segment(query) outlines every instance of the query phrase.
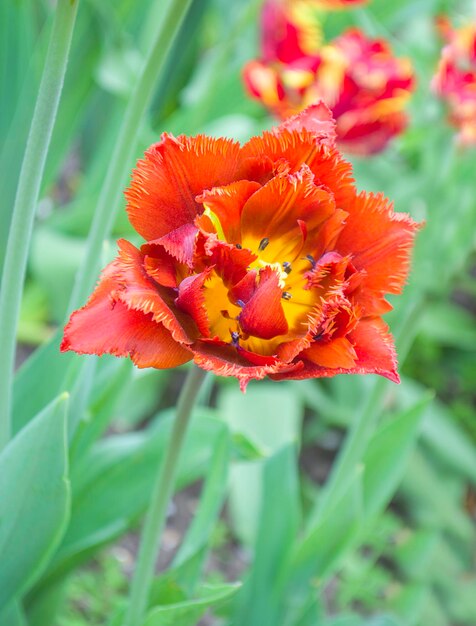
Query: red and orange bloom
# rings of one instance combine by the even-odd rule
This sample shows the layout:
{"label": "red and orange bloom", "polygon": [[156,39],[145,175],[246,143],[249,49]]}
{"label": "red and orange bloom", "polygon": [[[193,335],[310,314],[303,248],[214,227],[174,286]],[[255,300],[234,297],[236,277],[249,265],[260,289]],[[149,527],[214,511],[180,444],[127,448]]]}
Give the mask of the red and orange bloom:
{"label": "red and orange bloom", "polygon": [[164,135],[160,142],[151,146],[137,165],[126,193],[129,220],[145,241],[139,248],[121,239],[117,258],[104,269],[100,282],[86,305],[73,314],[65,329],[62,350],[130,357],[138,367],[171,368],[193,359],[197,365],[220,375],[237,377],[243,390],[251,379],[296,379],[333,376],[342,373],[376,373],[398,382],[393,341],[381,316],[391,308],[384,295],[400,293],[407,274],[411,247],[417,226],[408,215],[394,213],[389,202],[381,195],[356,192],[351,167],[336,150],[334,124],[327,108],[321,103],[241,146],[233,140]]}
{"label": "red and orange bloom", "polygon": [[361,5],[367,4],[369,0],[312,0],[317,7],[329,10],[350,8]]}
{"label": "red and orange bloom", "polygon": [[447,43],[442,52],[437,72],[433,80],[433,88],[448,105],[450,121],[459,129],[459,140],[464,145],[476,144],[476,23],[470,23],[458,29],[454,29],[446,18],[440,18],[438,22],[439,30]]}
{"label": "red and orange bloom", "polygon": [[[244,82],[249,93],[264,104],[273,114],[282,119],[294,114],[316,101],[323,100],[331,109],[336,120],[338,141],[341,147],[348,152],[360,154],[372,154],[383,150],[392,138],[402,132],[408,123],[405,108],[414,87],[414,76],[410,61],[393,55],[388,43],[381,39],[370,39],[357,29],[350,29],[331,43],[322,47],[314,54],[299,54],[295,46],[295,58],[289,62],[275,56],[274,61],[266,57],[261,61],[252,61],[244,67]],[[266,30],[263,34],[266,42]]]}
{"label": "red and orange bloom", "polygon": [[307,56],[311,56],[317,53],[322,41],[321,25],[316,12],[317,5],[315,0],[266,0],[263,5],[261,17],[262,40],[261,38],[262,56],[264,63],[272,63],[276,61],[283,63],[291,63]]}

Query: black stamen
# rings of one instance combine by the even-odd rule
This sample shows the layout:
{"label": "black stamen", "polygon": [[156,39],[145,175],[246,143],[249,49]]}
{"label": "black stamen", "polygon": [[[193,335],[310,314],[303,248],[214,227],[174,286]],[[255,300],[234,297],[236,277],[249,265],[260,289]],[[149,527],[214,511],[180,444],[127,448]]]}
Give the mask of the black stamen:
{"label": "black stamen", "polygon": [[242,249],[242,245],[240,244],[236,244],[235,248],[236,246],[236,248],[241,250]]}
{"label": "black stamen", "polygon": [[315,261],[314,257],[311,254],[307,254],[305,258],[310,262],[313,267],[314,267],[316,262]]}
{"label": "black stamen", "polygon": [[236,345],[238,343],[240,336],[238,332],[232,331],[231,333],[232,343]]}
{"label": "black stamen", "polygon": [[286,274],[290,274],[292,270],[291,263],[287,262],[283,262],[283,269]]}
{"label": "black stamen", "polygon": [[313,340],[316,341],[320,340],[325,332],[321,331],[320,332],[313,336]]}
{"label": "black stamen", "polygon": [[285,291],[283,291],[282,296],[282,298],[286,300],[290,300],[292,296],[289,292]]}
{"label": "black stamen", "polygon": [[259,251],[264,251],[266,247],[267,247],[269,243],[269,239],[267,238],[263,238],[260,242],[258,248]]}
{"label": "black stamen", "polygon": [[245,305],[244,301],[243,301],[239,299],[239,300],[236,301],[236,303],[239,307],[243,308]]}

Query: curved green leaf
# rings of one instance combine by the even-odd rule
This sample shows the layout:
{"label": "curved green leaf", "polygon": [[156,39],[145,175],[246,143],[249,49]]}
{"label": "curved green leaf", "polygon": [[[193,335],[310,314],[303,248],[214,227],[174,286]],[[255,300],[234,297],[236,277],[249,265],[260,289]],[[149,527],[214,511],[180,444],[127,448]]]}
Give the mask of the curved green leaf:
{"label": "curved green leaf", "polygon": [[0,608],[5,606],[28,588],[43,568],[62,537],[69,516],[70,492],[67,477],[66,410],[68,395],[62,394],[31,421],[6,447],[0,457]]}

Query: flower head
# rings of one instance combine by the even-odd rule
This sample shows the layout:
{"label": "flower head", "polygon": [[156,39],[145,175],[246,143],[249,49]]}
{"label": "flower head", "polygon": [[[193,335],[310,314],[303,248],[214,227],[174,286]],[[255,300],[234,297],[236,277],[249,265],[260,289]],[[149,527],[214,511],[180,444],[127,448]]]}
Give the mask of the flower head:
{"label": "flower head", "polygon": [[62,350],[130,357],[138,367],[169,368],[193,359],[200,367],[227,376],[237,376],[243,389],[250,380],[269,376],[274,379],[319,377],[345,373],[377,373],[398,382],[393,342],[381,315],[391,308],[384,295],[401,291],[408,270],[409,252],[417,225],[407,215],[395,213],[384,196],[356,192],[350,166],[336,150],[334,124],[326,106],[319,103],[242,146],[228,139],[163,135],[160,142],[151,146],[138,163],[126,194],[129,220],[145,241],[139,248],[121,239],[117,258],[104,269],[101,280],[86,305],[72,315],[64,333]]}
{"label": "flower head", "polygon": [[461,143],[467,145],[476,144],[476,23],[470,23],[458,29],[454,29],[446,18],[440,18],[438,24],[440,31],[447,43],[442,52],[437,72],[433,80],[433,87],[436,92],[448,105],[450,121],[459,129],[459,139]]}
{"label": "flower head", "polygon": [[341,9],[350,8],[368,3],[369,0],[311,0],[315,5],[321,8],[329,10]]}
{"label": "flower head", "polygon": [[273,61],[269,57],[248,63],[244,69],[244,79],[248,92],[259,100],[279,118],[284,119],[316,101],[323,100],[330,107],[337,122],[337,135],[340,146],[351,153],[370,154],[383,150],[392,138],[403,131],[407,123],[405,107],[414,86],[413,72],[409,60],[395,57],[386,41],[379,39],[369,39],[360,30],[352,28],[348,30],[328,45],[322,46],[315,53],[297,55],[297,47],[295,58],[285,61],[277,55]]}

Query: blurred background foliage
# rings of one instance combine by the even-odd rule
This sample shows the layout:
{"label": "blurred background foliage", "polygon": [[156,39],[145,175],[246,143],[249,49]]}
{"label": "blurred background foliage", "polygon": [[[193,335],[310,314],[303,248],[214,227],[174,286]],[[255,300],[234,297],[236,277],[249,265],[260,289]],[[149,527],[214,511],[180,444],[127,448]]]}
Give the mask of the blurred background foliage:
{"label": "blurred background foliage", "polygon": [[[326,37],[334,37],[350,24],[390,40],[397,53],[412,58],[418,79],[409,129],[380,156],[353,160],[358,188],[385,192],[397,208],[427,223],[417,242],[412,279],[387,319],[397,338],[403,381],[399,387],[370,376],[287,383],[251,383],[244,397],[233,379],[208,379],[188,437],[179,474],[179,492],[173,504],[147,625],[231,624],[253,626],[473,626],[476,622],[475,566],[476,522],[476,358],[476,207],[475,152],[458,150],[443,107],[428,88],[442,47],[433,20],[443,12],[459,23],[476,18],[472,0],[372,0],[367,7],[327,15],[323,24]],[[125,106],[161,13],[161,2],[128,0],[81,0],[68,69],[38,207],[19,331],[19,365],[15,393],[16,430],[23,426],[59,392],[67,358],[58,354],[55,329],[61,325]],[[25,618],[31,626],[117,624],[120,619],[137,544],[137,526],[148,501],[158,456],[163,450],[184,368],[174,371],[137,371],[129,362],[102,357],[89,369],[77,358],[72,393],[69,448],[72,506],[69,524],[58,547],[24,600]],[[240,75],[244,62],[258,55],[258,0],[194,0],[155,92],[149,115],[143,120],[133,160],[164,131],[189,134],[201,132],[244,140],[276,123],[244,93]],[[17,180],[52,22],[53,3],[48,0],[3,0],[0,4],[0,172],[0,262],[3,256]],[[370,412],[372,428],[362,454],[334,487],[332,464],[350,427]],[[117,207],[113,236],[102,249],[103,264],[114,255],[116,237],[136,238],[122,205]]]}

